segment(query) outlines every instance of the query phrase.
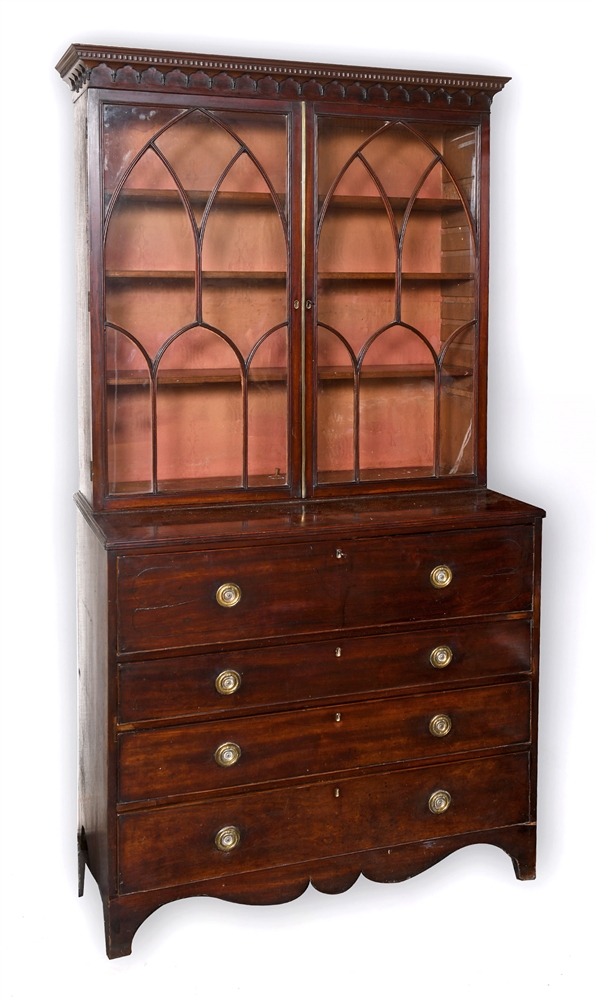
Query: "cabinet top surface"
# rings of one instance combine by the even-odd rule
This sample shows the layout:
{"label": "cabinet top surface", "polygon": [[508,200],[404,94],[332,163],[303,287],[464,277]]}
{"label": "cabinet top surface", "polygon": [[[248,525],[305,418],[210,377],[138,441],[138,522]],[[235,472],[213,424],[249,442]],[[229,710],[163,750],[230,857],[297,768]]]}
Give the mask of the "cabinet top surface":
{"label": "cabinet top surface", "polygon": [[80,493],[75,496],[77,506],[108,548],[153,547],[235,541],[284,540],[307,540],[324,532],[326,536],[373,535],[387,532],[398,533],[496,525],[527,521],[546,515],[542,509],[485,489],[462,492],[414,494],[335,501],[298,501],[281,504],[242,505],[213,508],[175,508],[125,513],[94,513]]}
{"label": "cabinet top surface", "polygon": [[385,102],[389,99],[442,102],[449,103],[457,94],[459,110],[469,104],[472,110],[487,109],[494,94],[503,89],[510,77],[430,72],[294,61],[236,57],[73,43],[55,67],[73,91],[78,92],[89,86],[122,89],[164,90],[177,92],[213,90],[217,93],[228,92],[242,97],[253,96],[274,97],[278,95],[307,100],[326,98]]}

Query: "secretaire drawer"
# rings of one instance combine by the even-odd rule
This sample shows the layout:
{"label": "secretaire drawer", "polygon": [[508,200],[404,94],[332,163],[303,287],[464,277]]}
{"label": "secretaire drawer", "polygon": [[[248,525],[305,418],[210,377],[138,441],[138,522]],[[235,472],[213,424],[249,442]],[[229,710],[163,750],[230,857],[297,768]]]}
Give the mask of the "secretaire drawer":
{"label": "secretaire drawer", "polygon": [[118,561],[118,647],[121,652],[137,651],[287,635],[295,635],[426,618],[528,610],[532,599],[532,528],[524,526],[353,540],[265,546],[171,554],[119,556]]}
{"label": "secretaire drawer", "polygon": [[510,684],[339,705],[335,708],[313,709],[122,734],[120,738],[119,796],[121,802],[150,799],[324,773],[528,742],[530,735],[530,684],[524,683]]}
{"label": "secretaire drawer", "polygon": [[206,714],[210,716],[240,713],[263,708],[428,684],[449,684],[530,670],[530,621],[514,620],[450,627],[440,623],[432,629],[369,637],[297,644],[123,663],[119,667],[119,718],[122,723]]}
{"label": "secretaire drawer", "polygon": [[527,753],[514,754],[393,772],[249,794],[228,796],[199,805],[158,808],[122,815],[119,820],[119,856],[121,893],[127,893],[373,849],[527,822],[529,818],[529,774]]}

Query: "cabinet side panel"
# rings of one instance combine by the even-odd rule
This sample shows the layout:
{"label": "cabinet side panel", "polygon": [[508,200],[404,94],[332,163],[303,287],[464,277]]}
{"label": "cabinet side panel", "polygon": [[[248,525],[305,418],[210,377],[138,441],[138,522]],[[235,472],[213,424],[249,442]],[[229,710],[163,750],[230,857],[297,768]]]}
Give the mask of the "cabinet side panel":
{"label": "cabinet side panel", "polygon": [[87,499],[91,500],[91,363],[90,340],[89,288],[88,196],[87,181],[87,94],[85,93],[74,103],[75,129],[75,189],[76,233],[75,237],[77,302],[77,345],[79,436],[79,489]]}
{"label": "cabinet side panel", "polygon": [[103,892],[107,892],[108,878],[108,748],[107,741],[108,678],[107,614],[108,610],[107,557],[105,550],[79,513],[77,519],[77,590],[78,612],[79,732],[79,833],[83,827],[87,846],[89,867]]}

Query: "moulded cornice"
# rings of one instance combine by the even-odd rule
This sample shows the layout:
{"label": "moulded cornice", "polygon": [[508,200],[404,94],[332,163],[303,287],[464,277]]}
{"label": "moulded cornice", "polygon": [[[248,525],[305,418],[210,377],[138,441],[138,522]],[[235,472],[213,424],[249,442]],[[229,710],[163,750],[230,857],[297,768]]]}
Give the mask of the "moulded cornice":
{"label": "moulded cornice", "polygon": [[501,91],[510,78],[465,74],[431,73],[403,70],[256,59],[127,48],[72,44],[55,68],[76,94],[86,87],[114,89],[254,97],[361,102],[381,104],[394,103],[433,104],[473,110],[488,109],[494,94]]}

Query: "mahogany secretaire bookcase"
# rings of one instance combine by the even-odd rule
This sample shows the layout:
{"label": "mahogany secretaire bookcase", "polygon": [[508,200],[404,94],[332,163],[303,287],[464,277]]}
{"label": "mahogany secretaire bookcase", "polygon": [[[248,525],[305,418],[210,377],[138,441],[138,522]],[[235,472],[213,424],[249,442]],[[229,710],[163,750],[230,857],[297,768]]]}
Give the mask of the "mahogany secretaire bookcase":
{"label": "mahogany secretaire bookcase", "polygon": [[78,305],[81,444],[79,508],[80,706],[80,883],[86,863],[102,890],[109,957],[128,954],[136,928],[154,909],[175,898],[205,894],[248,903],[277,903],[298,896],[310,882],[322,892],[343,892],[362,873],[374,881],[402,881],[468,843],[493,843],[511,855],[518,878],[534,877],[537,671],[541,510],[486,490],[489,109],[505,79],[72,45],[57,68],[73,90],[78,150]]}

